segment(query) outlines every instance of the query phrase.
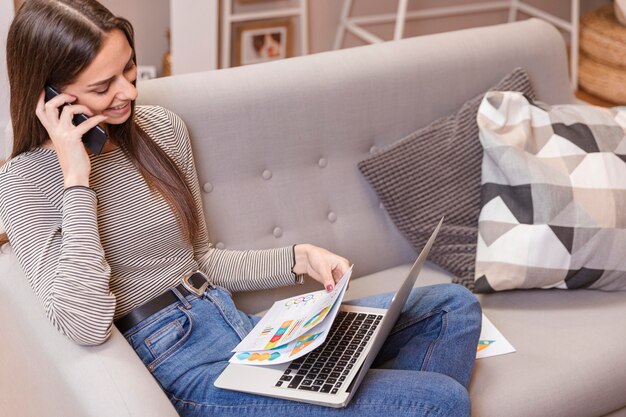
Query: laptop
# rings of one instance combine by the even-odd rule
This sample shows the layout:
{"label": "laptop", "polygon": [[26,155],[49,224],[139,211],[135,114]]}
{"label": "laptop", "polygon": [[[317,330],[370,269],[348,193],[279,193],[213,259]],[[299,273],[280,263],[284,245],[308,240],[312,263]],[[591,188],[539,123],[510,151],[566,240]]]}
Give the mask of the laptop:
{"label": "laptop", "polygon": [[342,304],[329,333],[323,344],[306,355],[287,363],[267,366],[246,365],[229,363],[214,383],[216,387],[231,390],[339,408],[347,406],[355,393],[400,315],[442,224],[443,217],[435,229],[394,296],[390,305],[387,309],[372,308]]}

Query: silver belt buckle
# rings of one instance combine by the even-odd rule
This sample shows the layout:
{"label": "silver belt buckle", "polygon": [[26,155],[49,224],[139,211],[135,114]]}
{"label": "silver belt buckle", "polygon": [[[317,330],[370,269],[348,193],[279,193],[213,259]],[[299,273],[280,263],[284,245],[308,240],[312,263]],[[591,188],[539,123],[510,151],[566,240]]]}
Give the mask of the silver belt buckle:
{"label": "silver belt buckle", "polygon": [[[199,296],[203,295],[209,286],[209,282],[207,277],[200,271],[194,271],[182,277],[181,280],[183,285],[189,292],[194,293]],[[200,288],[196,288],[190,280],[192,276],[196,274],[196,273],[201,274],[205,281]]]}

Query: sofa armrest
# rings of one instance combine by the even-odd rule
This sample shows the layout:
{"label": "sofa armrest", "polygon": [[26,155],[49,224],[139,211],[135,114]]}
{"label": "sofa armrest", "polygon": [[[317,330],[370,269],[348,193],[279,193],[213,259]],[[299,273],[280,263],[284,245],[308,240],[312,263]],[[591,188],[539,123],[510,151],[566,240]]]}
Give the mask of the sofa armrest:
{"label": "sofa armrest", "polygon": [[49,322],[26,280],[8,244],[3,246],[0,258],[0,336],[0,407],[3,415],[18,416],[44,415],[49,416],[135,416],[174,417],[178,415],[166,396],[120,333],[115,328],[110,339],[100,346],[88,347],[76,345],[56,330]]}

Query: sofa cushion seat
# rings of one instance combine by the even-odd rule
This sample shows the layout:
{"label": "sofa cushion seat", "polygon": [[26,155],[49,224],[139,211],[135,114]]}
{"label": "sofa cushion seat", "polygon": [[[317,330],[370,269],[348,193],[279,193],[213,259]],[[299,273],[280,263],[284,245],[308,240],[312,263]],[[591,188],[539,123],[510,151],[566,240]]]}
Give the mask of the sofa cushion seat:
{"label": "sofa cushion seat", "polygon": [[[356,279],[352,280],[344,298],[345,302],[373,295],[395,291],[399,288],[402,282],[409,272],[411,264],[404,264],[375,273],[364,276],[360,276]],[[417,279],[415,286],[423,286],[450,283],[453,275],[428,261],[427,261]]]}
{"label": "sofa cushion seat", "polygon": [[626,329],[620,319],[626,317],[626,300],[624,291],[612,293],[590,290],[556,290],[519,290],[478,296],[485,314],[513,345],[517,349],[517,353],[478,360],[472,381],[471,388],[474,415],[533,416],[600,416],[626,405],[626,397],[624,347],[626,343]]}

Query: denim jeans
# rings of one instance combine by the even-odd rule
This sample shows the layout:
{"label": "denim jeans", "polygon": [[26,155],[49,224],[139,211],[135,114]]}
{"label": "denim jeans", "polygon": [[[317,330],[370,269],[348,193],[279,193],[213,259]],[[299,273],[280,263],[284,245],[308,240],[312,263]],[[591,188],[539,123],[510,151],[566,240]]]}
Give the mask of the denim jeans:
{"label": "denim jeans", "polygon": [[[472,371],[481,324],[481,310],[476,298],[460,285],[446,284],[414,289],[399,319],[357,392],[346,408],[338,409],[219,389],[212,384],[229,362],[231,351],[259,320],[237,310],[229,293],[220,287],[210,287],[201,298],[191,294],[185,298],[178,294],[180,301],[167,307],[144,320],[126,332],[124,336],[159,383],[181,416],[270,416],[275,417],[303,415],[308,417],[327,416],[470,416],[470,402],[467,387]],[[389,305],[392,295],[386,294],[358,300],[350,304],[384,308]]]}

